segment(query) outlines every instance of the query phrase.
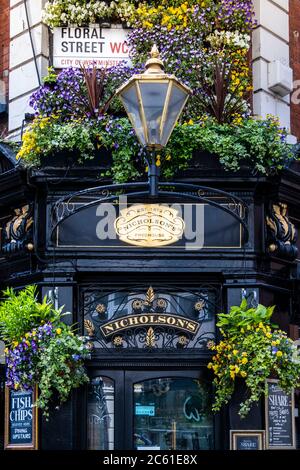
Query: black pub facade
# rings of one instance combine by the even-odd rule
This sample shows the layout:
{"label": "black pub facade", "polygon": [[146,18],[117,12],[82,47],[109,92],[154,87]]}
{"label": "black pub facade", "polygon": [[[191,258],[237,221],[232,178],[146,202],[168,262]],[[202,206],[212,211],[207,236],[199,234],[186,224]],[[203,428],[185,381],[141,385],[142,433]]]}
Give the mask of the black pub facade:
{"label": "black pub facade", "polygon": [[[295,166],[269,177],[250,174],[247,167],[234,175],[210,164],[211,159],[204,155],[202,167],[192,168],[169,183],[158,183],[157,192],[149,191],[148,181],[116,186],[98,177],[101,168],[44,167],[38,170],[25,170],[16,163],[14,153],[3,144],[0,149],[0,213],[1,235],[0,262],[0,289],[10,286],[21,288],[29,284],[38,284],[41,296],[48,294],[56,305],[71,313],[66,319],[70,324],[77,323],[81,336],[86,336],[91,348],[91,358],[87,361],[90,383],[74,392],[70,400],[58,410],[54,408],[48,422],[38,416],[37,436],[39,449],[121,449],[188,450],[229,449],[231,430],[250,431],[266,429],[265,403],[255,407],[246,419],[240,420],[237,412],[243,389],[238,388],[230,404],[219,414],[212,413],[212,375],[207,367],[211,354],[207,343],[218,338],[216,315],[247,298],[249,304],[276,305],[276,322],[298,340],[299,316],[297,227],[300,223],[300,170]],[[4,391],[1,387],[1,435],[4,428]],[[298,429],[297,414],[292,413],[292,428]],[[294,410],[298,408],[299,396],[295,394]],[[3,384],[5,368],[2,364],[1,375]]]}

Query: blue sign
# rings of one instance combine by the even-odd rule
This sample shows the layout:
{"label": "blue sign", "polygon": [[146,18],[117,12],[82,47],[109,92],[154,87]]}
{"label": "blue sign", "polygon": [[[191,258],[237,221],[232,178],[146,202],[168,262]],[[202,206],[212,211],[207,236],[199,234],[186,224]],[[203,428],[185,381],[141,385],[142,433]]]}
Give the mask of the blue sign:
{"label": "blue sign", "polygon": [[155,416],[155,406],[153,405],[146,406],[144,405],[136,405],[135,410],[135,415],[153,416]]}

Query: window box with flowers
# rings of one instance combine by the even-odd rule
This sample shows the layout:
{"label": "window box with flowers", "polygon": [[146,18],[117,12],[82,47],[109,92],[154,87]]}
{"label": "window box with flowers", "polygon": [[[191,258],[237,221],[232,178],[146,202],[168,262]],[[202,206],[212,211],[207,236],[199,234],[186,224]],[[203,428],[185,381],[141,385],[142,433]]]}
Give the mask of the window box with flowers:
{"label": "window box with flowers", "polygon": [[63,323],[61,310],[55,310],[52,304],[45,297],[42,302],[38,302],[36,297],[37,293],[35,286],[29,286],[16,294],[12,289],[7,289],[3,294],[4,299],[0,306],[0,339],[4,341],[6,346],[5,351],[7,371],[6,376],[6,385],[13,390],[32,390],[37,383],[39,387],[39,395],[35,405],[39,407],[47,419],[48,419],[52,404],[59,405],[67,400],[72,390],[87,382],[88,378],[84,366],[84,360],[89,357],[90,352],[83,338],[76,336],[73,328]]}
{"label": "window box with flowers", "polygon": [[300,355],[297,347],[284,331],[280,330],[277,326],[270,323],[274,307],[266,307],[259,305],[255,308],[248,308],[247,301],[243,300],[240,306],[233,306],[228,314],[218,314],[219,320],[217,324],[223,337],[219,344],[210,344],[210,349],[215,353],[207,367],[214,372],[215,400],[213,407],[214,411],[219,411],[222,406],[229,402],[236,388],[236,381],[243,381],[246,387],[246,392],[245,400],[240,403],[239,415],[243,418],[248,414],[253,404],[259,401],[262,396],[267,393],[266,379],[276,377],[279,381],[279,385],[285,392],[290,393],[295,388],[300,386]]}
{"label": "window box with flowers", "polygon": [[[179,175],[191,166],[203,168],[202,154],[217,161],[221,171],[238,172],[241,167],[248,167],[251,173],[269,174],[288,166],[295,157],[291,147],[287,142],[288,130],[280,127],[276,118],[254,119],[250,113],[251,74],[249,55],[252,28],[254,24],[252,1],[205,0],[201,2],[176,0],[171,2],[154,0],[147,2],[128,1],[102,2],[94,0],[80,2],[59,0],[47,2],[45,9],[45,21],[51,27],[74,23],[79,25],[99,21],[104,17],[103,8],[110,9],[110,18],[119,21],[125,21],[131,29],[128,39],[132,68],[122,64],[104,70],[88,69],[65,69],[57,74],[51,70],[42,87],[32,95],[30,103],[36,113],[36,117],[23,136],[23,143],[18,155],[25,165],[34,166],[47,164],[61,153],[66,153],[69,161],[73,159],[84,167],[92,160],[92,166],[107,167],[104,174],[116,182],[124,182],[145,177],[144,150],[139,144],[119,100],[114,97],[115,90],[131,76],[142,71],[150,50],[154,42],[158,47],[167,73],[173,73],[194,91],[174,131],[168,145],[157,158],[157,164],[161,166],[161,176],[167,180]],[[101,153],[111,154],[111,160],[105,165],[101,161]]]}

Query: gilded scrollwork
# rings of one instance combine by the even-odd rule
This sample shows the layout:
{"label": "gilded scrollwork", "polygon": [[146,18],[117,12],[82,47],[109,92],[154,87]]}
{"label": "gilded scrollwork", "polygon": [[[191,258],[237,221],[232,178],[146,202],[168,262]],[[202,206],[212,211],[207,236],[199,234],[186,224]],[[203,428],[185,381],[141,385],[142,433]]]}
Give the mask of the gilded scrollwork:
{"label": "gilded scrollwork", "polygon": [[32,241],[33,237],[33,222],[32,205],[25,205],[20,208],[14,209],[14,214],[10,216],[2,226],[1,229],[1,251],[5,254],[11,254],[26,249],[30,251],[34,248]]}
{"label": "gilded scrollwork", "polygon": [[272,254],[286,258],[293,261],[297,256],[298,250],[296,246],[297,236],[297,231],[294,225],[289,219],[288,214],[287,204],[279,202],[270,204],[268,216],[266,216],[267,238],[267,251]]}

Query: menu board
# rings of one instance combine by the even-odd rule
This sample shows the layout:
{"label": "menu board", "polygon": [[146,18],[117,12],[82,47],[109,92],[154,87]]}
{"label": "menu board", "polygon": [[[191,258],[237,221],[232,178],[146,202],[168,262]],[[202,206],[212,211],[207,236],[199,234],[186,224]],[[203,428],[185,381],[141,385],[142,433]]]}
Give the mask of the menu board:
{"label": "menu board", "polygon": [[295,428],[294,405],[294,393],[289,394],[285,393],[278,385],[278,380],[267,380],[268,392],[265,402],[266,426],[267,441],[266,442],[267,448],[272,449],[295,449]]}
{"label": "menu board", "polygon": [[265,435],[264,431],[260,430],[255,431],[253,430],[244,431],[242,430],[230,430],[230,450],[238,450],[240,451],[245,450],[249,451],[250,449],[255,451],[264,449]]}
{"label": "menu board", "polygon": [[11,390],[6,387],[5,396],[5,444],[5,449],[37,449],[37,414],[36,407],[33,406],[36,400],[36,389],[32,391],[17,391]]}

